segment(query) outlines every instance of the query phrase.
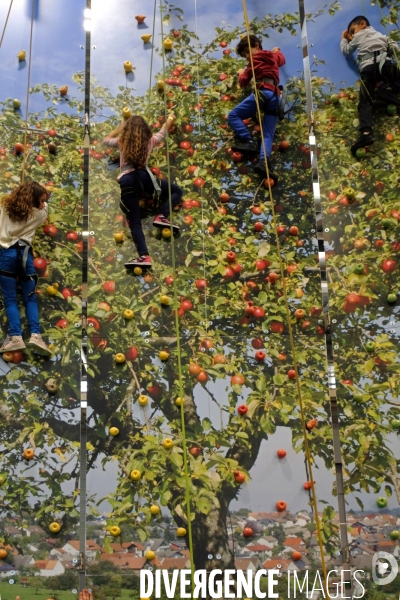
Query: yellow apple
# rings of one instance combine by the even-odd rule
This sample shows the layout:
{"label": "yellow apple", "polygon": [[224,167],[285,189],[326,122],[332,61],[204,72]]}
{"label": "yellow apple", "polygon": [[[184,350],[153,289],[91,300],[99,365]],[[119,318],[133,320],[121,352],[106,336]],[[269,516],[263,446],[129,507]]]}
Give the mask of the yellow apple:
{"label": "yellow apple", "polygon": [[176,532],[177,536],[179,537],[183,537],[187,534],[187,530],[185,528],[181,527],[179,527]]}
{"label": "yellow apple", "polygon": [[53,522],[49,525],[49,529],[51,533],[59,533],[61,529],[61,525],[57,522]]}
{"label": "yellow apple", "polygon": [[131,479],[135,481],[139,480],[141,477],[141,472],[138,470],[132,470],[130,474]]}
{"label": "yellow apple", "polygon": [[127,119],[131,117],[132,116],[131,109],[128,107],[124,107],[122,110],[122,112],[123,118]]}
{"label": "yellow apple", "polygon": [[169,356],[169,354],[168,352],[163,350],[164,351],[160,351],[158,357],[159,355],[160,360],[164,361],[168,360]]}
{"label": "yellow apple", "polygon": [[124,232],[117,232],[113,234],[114,240],[118,243],[123,242],[124,238]]}
{"label": "yellow apple", "polygon": [[125,362],[125,355],[122,353],[118,353],[114,356],[115,362],[120,364]]}
{"label": "yellow apple", "polygon": [[163,448],[170,449],[173,445],[173,441],[169,438],[165,438],[162,443],[162,445],[165,447]]}
{"label": "yellow apple", "polygon": [[140,267],[135,267],[134,270],[134,274],[138,276],[142,274],[142,268]]}
{"label": "yellow apple", "polygon": [[169,228],[163,228],[161,233],[163,238],[167,239],[171,237],[171,229]]}
{"label": "yellow apple", "polygon": [[116,427],[114,426],[109,429],[109,431],[110,435],[114,437],[118,435],[119,433],[119,429]]}
{"label": "yellow apple", "polygon": [[112,536],[115,537],[119,536],[121,533],[120,527],[116,526],[113,526],[109,528],[109,531]]}
{"label": "yellow apple", "polygon": [[126,73],[129,73],[133,71],[133,66],[131,62],[129,61],[125,61],[123,66]]}
{"label": "yellow apple", "polygon": [[144,406],[148,404],[148,397],[146,395],[142,394],[138,396],[138,403],[142,406]]}
{"label": "yellow apple", "polygon": [[157,89],[160,91],[164,90],[165,86],[165,84],[163,80],[158,80],[156,86],[157,84]]}
{"label": "yellow apple", "polygon": [[177,406],[181,406],[185,402],[183,398],[179,397],[177,397],[175,401],[175,403]]}
{"label": "yellow apple", "polygon": [[142,39],[144,43],[149,43],[151,39],[152,35],[150,34],[144,34],[141,36],[141,40]]}
{"label": "yellow apple", "polygon": [[132,320],[134,317],[134,312],[130,309],[125,309],[123,313],[123,317],[127,320]]}
{"label": "yellow apple", "polygon": [[21,50],[17,55],[17,56],[20,62],[21,61],[25,61],[26,57],[26,52],[25,50]]}
{"label": "yellow apple", "polygon": [[160,507],[156,505],[152,505],[150,508],[150,513],[153,515],[158,515],[160,512]]}
{"label": "yellow apple", "polygon": [[150,550],[148,550],[145,554],[145,558],[150,561],[154,559],[155,557],[156,556],[154,551]]}
{"label": "yellow apple", "polygon": [[170,51],[171,51],[173,46],[173,42],[170,38],[166,38],[164,41],[163,45],[165,50]]}
{"label": "yellow apple", "polygon": [[48,295],[53,296],[57,295],[58,291],[57,287],[55,285],[51,285],[46,288],[46,291]]}
{"label": "yellow apple", "polygon": [[171,300],[168,295],[162,295],[160,298],[160,303],[166,306],[168,306],[170,304]]}

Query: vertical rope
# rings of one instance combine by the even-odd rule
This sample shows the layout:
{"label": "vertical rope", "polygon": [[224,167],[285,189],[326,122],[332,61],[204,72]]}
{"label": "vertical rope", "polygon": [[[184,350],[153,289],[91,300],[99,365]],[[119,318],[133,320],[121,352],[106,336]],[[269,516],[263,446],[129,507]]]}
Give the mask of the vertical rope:
{"label": "vertical rope", "polygon": [[32,53],[33,26],[34,18],[34,6],[35,0],[32,0],[31,5],[32,6],[31,13],[30,39],[29,50],[28,73],[27,89],[26,100],[26,112],[24,128],[24,149],[22,171],[21,178],[21,182],[23,185],[25,178],[25,172],[27,155],[26,148],[28,123],[29,109],[30,82],[31,73]]}
{"label": "vertical rope", "polygon": [[[178,373],[180,398],[184,398],[182,379],[182,368],[179,320],[177,307],[178,295],[176,275],[175,245],[172,224],[173,215],[171,191],[171,173],[169,155],[169,137],[167,128],[166,135],[167,167],[170,219],[171,223],[170,227],[171,231],[171,248],[173,275],[173,290],[175,309],[175,327],[177,343]],[[189,546],[189,550],[191,566],[191,572],[192,594],[194,589],[194,569],[193,548],[191,518],[191,513],[189,483],[191,486],[191,479],[189,475],[189,470],[187,456],[187,445],[185,424],[184,403],[183,401],[180,408],[182,436],[183,456],[185,484],[185,496]],[[162,49],[162,54],[163,76],[165,81],[165,73],[166,69],[165,62],[165,51],[163,47],[164,38],[163,23],[163,0],[160,0],[160,10]],[[163,92],[165,122],[167,120],[167,106],[165,86]]]}
{"label": "vertical rope", "polygon": [[13,2],[13,0],[11,0],[6,19],[5,24],[3,29],[2,34],[0,41],[0,48],[1,48],[4,37],[8,22],[12,6]]}
{"label": "vertical rope", "polygon": [[[278,257],[284,297],[288,329],[291,351],[293,359],[293,364],[296,375],[296,386],[302,425],[304,444],[304,448],[310,476],[310,481],[313,482],[312,458],[308,441],[305,415],[298,366],[295,349],[294,339],[291,321],[291,316],[288,301],[286,282],[284,275],[283,261],[281,255],[282,251],[277,231],[277,224],[268,167],[265,143],[262,124],[262,118],[259,101],[254,66],[253,57],[250,51],[250,61],[253,78],[254,92],[257,109],[257,114],[261,125],[260,129],[264,153],[264,158],[268,181],[269,196],[271,200],[271,210],[272,220],[275,230],[276,241],[278,252]],[[318,512],[318,508],[315,490],[315,486],[313,484],[311,488],[312,496],[312,502],[314,510],[318,541],[321,555],[321,564],[324,575],[325,583],[325,587],[327,576],[325,558],[323,548],[321,528]],[[247,10],[246,0],[242,0],[248,43],[249,48],[251,47],[250,40],[250,25]]]}
{"label": "vertical rope", "polygon": [[[157,4],[157,0],[154,0],[153,20],[152,39],[151,64],[150,62],[150,66],[149,85],[148,93],[147,116],[147,120],[149,120],[150,114],[151,94],[152,82],[153,60],[154,51],[154,47],[155,39],[154,41],[155,29],[156,12]],[[165,86],[165,81],[164,84]]]}

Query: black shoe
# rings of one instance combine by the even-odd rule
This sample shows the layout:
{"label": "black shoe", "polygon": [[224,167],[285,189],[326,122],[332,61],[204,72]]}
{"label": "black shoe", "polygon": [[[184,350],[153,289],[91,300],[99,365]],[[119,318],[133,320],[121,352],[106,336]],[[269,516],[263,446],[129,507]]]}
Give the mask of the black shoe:
{"label": "black shoe", "polygon": [[362,133],[358,139],[351,147],[351,152],[355,155],[357,149],[364,147],[369,146],[374,144],[374,138],[372,134],[373,133],[364,134]]}
{"label": "black shoe", "polygon": [[[265,178],[267,177],[267,172],[265,166],[265,162],[261,161],[260,161],[255,165],[254,170],[255,172],[262,177]],[[271,169],[269,162],[268,165],[268,173],[270,178],[274,181],[274,185],[276,185],[278,181],[278,177],[275,175]]]}
{"label": "black shoe", "polygon": [[398,106],[400,106],[400,101],[397,97],[392,90],[383,89],[378,92],[378,99],[383,101],[387,104],[392,104]]}
{"label": "black shoe", "polygon": [[142,267],[151,268],[152,264],[150,256],[141,256],[128,262],[123,265],[128,269],[133,269],[137,267]]}
{"label": "black shoe", "polygon": [[258,153],[258,143],[253,140],[243,140],[233,144],[231,147],[232,151],[244,153]]}

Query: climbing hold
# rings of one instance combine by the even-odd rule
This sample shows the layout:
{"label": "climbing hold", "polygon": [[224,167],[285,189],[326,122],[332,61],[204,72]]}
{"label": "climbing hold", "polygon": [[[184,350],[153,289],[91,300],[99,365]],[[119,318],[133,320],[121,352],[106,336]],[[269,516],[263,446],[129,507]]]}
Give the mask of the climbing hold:
{"label": "climbing hold", "polygon": [[4,549],[0,549],[0,559],[3,559],[7,557],[7,551]]}
{"label": "climbing hold", "polygon": [[175,404],[178,406],[182,406],[183,403],[184,405],[184,399],[180,397],[177,397],[175,401]]}
{"label": "climbing hold", "polygon": [[278,449],[277,454],[278,458],[283,459],[281,458],[285,458],[287,453],[286,452],[284,449]]}
{"label": "climbing hold", "polygon": [[161,234],[163,238],[167,239],[171,237],[171,229],[169,228],[163,228]]}
{"label": "climbing hold", "polygon": [[150,513],[153,515],[158,515],[160,512],[160,507],[156,505],[152,505],[150,508]]}
{"label": "climbing hold", "polygon": [[142,394],[138,396],[138,403],[142,406],[144,406],[148,404],[148,397],[146,395]]}
{"label": "climbing hold", "polygon": [[117,353],[114,357],[116,363],[120,364],[124,363],[126,359],[125,360],[125,355],[122,353]]}
{"label": "climbing hold", "polygon": [[141,37],[141,38],[145,44],[149,43],[151,39],[152,35],[150,34],[143,34]]}
{"label": "climbing hold", "polygon": [[58,387],[55,380],[56,379],[50,378],[45,384],[47,391],[50,395],[55,395],[58,391]]}
{"label": "climbing hold", "polygon": [[59,92],[61,96],[63,96],[67,95],[68,91],[68,86],[66,85],[59,87]]}
{"label": "climbing hold", "polygon": [[297,561],[301,559],[302,557],[302,553],[298,551],[294,551],[291,556],[291,557],[293,561]]}
{"label": "climbing hold", "polygon": [[163,44],[165,51],[169,52],[172,50],[173,46],[173,42],[170,38],[166,38],[163,43]]}
{"label": "climbing hold", "polygon": [[138,470],[132,470],[130,474],[130,478],[135,481],[139,480],[141,477],[141,472]]}
{"label": "climbing hold", "polygon": [[165,84],[163,80],[158,80],[156,86],[157,84],[157,90],[162,91],[164,90],[165,86]]}
{"label": "climbing hold", "polygon": [[114,427],[110,427],[109,430],[110,435],[114,437],[119,435],[119,429],[117,427],[113,426]]}
{"label": "climbing hold", "polygon": [[159,359],[163,361],[167,361],[169,357],[169,353],[167,351],[163,350],[164,351],[160,351],[158,357],[159,355]]}
{"label": "climbing hold", "polygon": [[287,506],[286,502],[281,500],[276,503],[276,507],[279,512],[285,511]]}
{"label": "climbing hold", "polygon": [[178,527],[176,533],[178,537],[183,537],[187,534],[187,530],[183,527]]}
{"label": "climbing hold", "polygon": [[134,312],[130,309],[125,309],[123,312],[123,317],[127,320],[132,320],[134,317]]}
{"label": "climbing hold", "polygon": [[146,16],[144,15],[139,14],[135,16],[136,21],[137,19],[138,24],[142,24],[146,18]]}
{"label": "climbing hold", "polygon": [[123,66],[126,73],[128,73],[132,72],[134,68],[131,62],[129,61],[125,61]]}
{"label": "climbing hold", "polygon": [[171,303],[171,299],[170,297],[166,295],[162,295],[160,298],[160,303],[165,306],[167,306]]}
{"label": "climbing hold", "polygon": [[54,534],[59,533],[61,529],[61,525],[57,522],[52,522],[49,526],[49,531]]}
{"label": "climbing hold", "polygon": [[34,457],[34,450],[31,448],[27,448],[29,449],[25,449],[23,453],[23,457],[27,460],[32,460]]}
{"label": "climbing hold", "polygon": [[243,536],[246,537],[252,537],[254,533],[252,529],[249,527],[245,527],[243,530]]}
{"label": "climbing hold", "polygon": [[109,531],[112,536],[115,537],[119,536],[121,534],[121,530],[120,527],[116,526],[113,526],[109,528]]}
{"label": "climbing hold", "polygon": [[173,445],[173,441],[169,438],[165,438],[162,443],[162,445],[165,447],[163,448],[170,449]]}
{"label": "climbing hold", "polygon": [[26,59],[26,52],[25,50],[21,50],[17,55],[18,58],[20,62],[25,61]]}
{"label": "climbing hold", "polygon": [[124,107],[122,110],[122,115],[124,119],[127,119],[131,117],[132,116],[131,109],[128,107]]}
{"label": "climbing hold", "polygon": [[154,551],[150,550],[148,550],[145,554],[145,558],[150,561],[154,559],[155,557],[156,556]]}
{"label": "climbing hold", "polygon": [[142,274],[142,268],[140,267],[135,267],[134,270],[134,274],[138,276]]}

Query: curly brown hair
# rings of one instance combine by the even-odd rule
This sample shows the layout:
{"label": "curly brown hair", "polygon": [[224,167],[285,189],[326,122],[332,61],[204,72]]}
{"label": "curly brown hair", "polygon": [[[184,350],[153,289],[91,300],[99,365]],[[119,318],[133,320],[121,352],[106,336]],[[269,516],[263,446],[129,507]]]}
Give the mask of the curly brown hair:
{"label": "curly brown hair", "polygon": [[33,215],[33,208],[40,208],[40,200],[44,194],[48,197],[46,189],[40,184],[35,181],[29,181],[17,187],[9,194],[1,199],[1,203],[10,219],[14,221],[26,221]]}
{"label": "curly brown hair", "polygon": [[131,116],[126,122],[119,136],[119,146],[126,162],[130,163],[134,168],[142,168],[146,166],[148,154],[148,146],[152,133],[148,124],[144,118],[140,116]]}

